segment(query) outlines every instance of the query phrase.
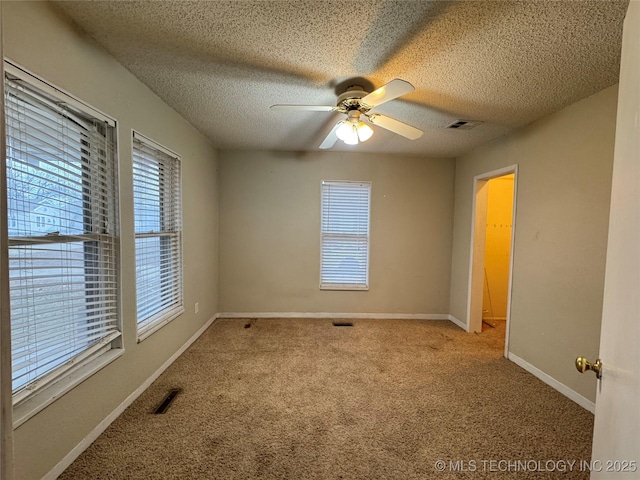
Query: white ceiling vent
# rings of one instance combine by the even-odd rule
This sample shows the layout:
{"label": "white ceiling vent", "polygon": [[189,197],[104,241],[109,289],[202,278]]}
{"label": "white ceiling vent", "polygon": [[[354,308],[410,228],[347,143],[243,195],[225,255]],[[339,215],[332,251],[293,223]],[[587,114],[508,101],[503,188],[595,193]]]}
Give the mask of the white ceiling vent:
{"label": "white ceiling vent", "polygon": [[482,121],[461,120],[457,120],[457,121],[447,126],[446,128],[450,129],[467,130],[474,128],[483,123]]}

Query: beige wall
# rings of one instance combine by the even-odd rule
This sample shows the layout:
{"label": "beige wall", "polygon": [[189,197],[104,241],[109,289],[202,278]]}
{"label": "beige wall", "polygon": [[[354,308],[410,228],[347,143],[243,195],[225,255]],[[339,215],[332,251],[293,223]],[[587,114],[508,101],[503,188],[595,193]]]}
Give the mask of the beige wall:
{"label": "beige wall", "polygon": [[[236,151],[220,153],[220,276],[220,304],[222,312],[338,312],[447,314],[449,307],[449,285],[453,198],[454,160],[449,159],[346,153],[323,152],[304,154]],[[320,187],[322,180],[356,180],[372,182],[370,239],[370,290],[364,292],[328,291],[319,289]]]}
{"label": "beige wall", "polygon": [[[148,378],[210,318],[217,312],[217,229],[216,152],[200,134],[105,52],[69,25],[50,4],[37,2],[2,2],[5,56],[118,120],[118,130],[121,231],[122,297],[121,306],[126,354],[84,382],[21,426],[15,432],[16,478],[23,480],[39,479],[49,471],[130,394]],[[133,128],[182,155],[183,164],[184,268],[185,314],[140,343],[136,345],[135,308],[135,280],[132,202],[131,132]],[[197,300],[201,312],[195,316],[193,306]]]}
{"label": "beige wall", "polygon": [[451,293],[451,314],[466,322],[473,176],[518,163],[516,222],[510,340],[509,346],[511,352],[592,401],[595,401],[595,377],[577,374],[573,363],[577,354],[596,359],[598,348],[602,301],[616,113],[617,87],[613,86],[534,123],[515,134],[497,140],[458,159],[456,163],[455,209]]}
{"label": "beige wall", "polygon": [[487,217],[485,251],[484,261],[485,273],[483,300],[483,318],[490,318],[494,320],[506,318],[512,230],[513,197],[514,185],[514,174],[492,179],[487,182],[488,193],[487,197]]}

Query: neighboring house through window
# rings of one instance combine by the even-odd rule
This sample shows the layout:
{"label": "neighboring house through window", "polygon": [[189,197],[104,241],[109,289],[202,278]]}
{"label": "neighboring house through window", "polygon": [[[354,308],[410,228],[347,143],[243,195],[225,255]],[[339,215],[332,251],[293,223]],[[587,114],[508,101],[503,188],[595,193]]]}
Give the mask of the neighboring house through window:
{"label": "neighboring house through window", "polygon": [[13,387],[14,403],[30,398],[31,394],[78,369],[112,350],[120,349],[118,257],[115,122],[94,111],[12,65],[7,64],[5,82],[8,229]]}

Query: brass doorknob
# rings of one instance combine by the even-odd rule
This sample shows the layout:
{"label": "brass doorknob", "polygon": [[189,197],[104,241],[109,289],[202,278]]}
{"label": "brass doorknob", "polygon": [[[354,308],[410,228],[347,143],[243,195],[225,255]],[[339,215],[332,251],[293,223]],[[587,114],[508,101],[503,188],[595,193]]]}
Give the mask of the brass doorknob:
{"label": "brass doorknob", "polygon": [[593,363],[589,362],[585,357],[579,356],[576,359],[575,364],[576,368],[580,373],[584,373],[589,370],[594,371],[598,379],[600,379],[602,375],[602,363],[600,359],[598,359]]}

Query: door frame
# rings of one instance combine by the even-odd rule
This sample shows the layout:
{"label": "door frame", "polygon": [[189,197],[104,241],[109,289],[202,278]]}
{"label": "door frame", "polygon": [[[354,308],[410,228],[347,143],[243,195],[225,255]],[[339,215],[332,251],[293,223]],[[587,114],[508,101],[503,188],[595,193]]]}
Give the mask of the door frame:
{"label": "door frame", "polygon": [[482,327],[482,304],[484,281],[485,249],[486,235],[487,203],[488,191],[486,187],[489,180],[514,173],[514,187],[512,205],[512,229],[510,242],[509,275],[507,294],[506,325],[504,355],[508,356],[510,322],[512,293],[516,222],[518,173],[518,164],[505,167],[477,175],[473,179],[473,189],[469,267],[467,310],[466,326],[468,332],[480,332]]}

